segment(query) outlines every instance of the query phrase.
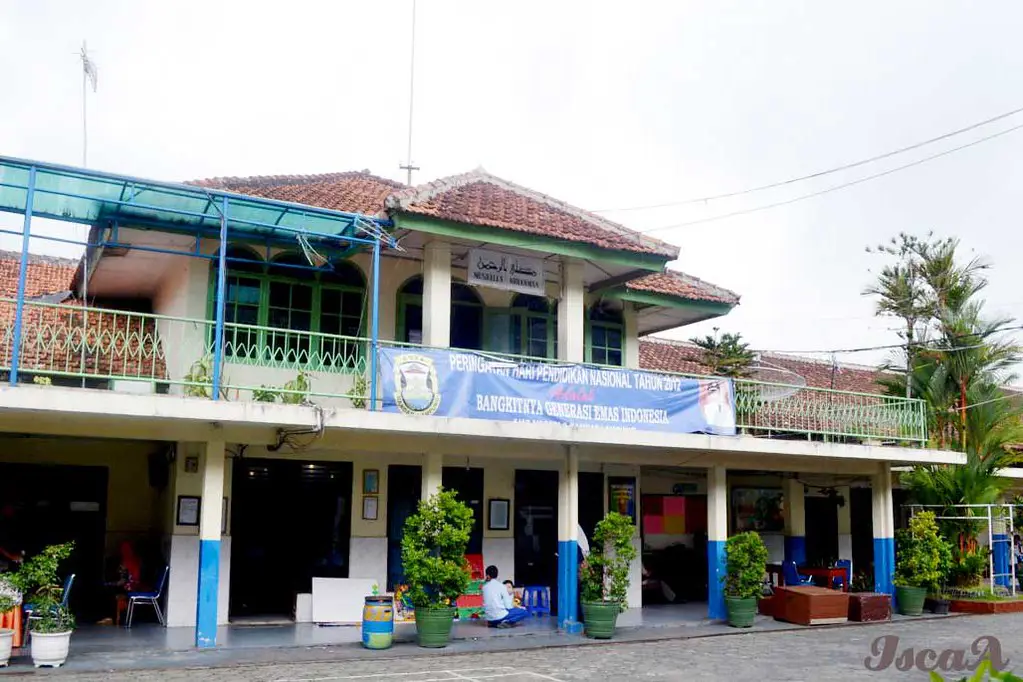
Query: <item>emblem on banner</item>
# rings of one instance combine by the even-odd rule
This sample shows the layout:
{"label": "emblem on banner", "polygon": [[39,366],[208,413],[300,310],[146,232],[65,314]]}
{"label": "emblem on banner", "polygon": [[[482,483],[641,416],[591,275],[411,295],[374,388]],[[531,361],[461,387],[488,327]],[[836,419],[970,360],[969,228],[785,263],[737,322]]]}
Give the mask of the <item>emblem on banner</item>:
{"label": "emblem on banner", "polygon": [[431,415],[437,411],[441,401],[438,376],[432,359],[418,354],[409,354],[396,357],[394,366],[395,402],[400,411],[406,414]]}

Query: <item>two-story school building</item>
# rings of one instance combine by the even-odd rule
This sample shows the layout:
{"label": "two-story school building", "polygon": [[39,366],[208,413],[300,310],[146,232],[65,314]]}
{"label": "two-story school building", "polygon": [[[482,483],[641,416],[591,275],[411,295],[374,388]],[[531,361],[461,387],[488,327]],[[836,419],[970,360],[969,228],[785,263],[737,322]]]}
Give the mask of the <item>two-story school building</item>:
{"label": "two-story school building", "polygon": [[[196,626],[197,646],[214,645],[217,625],[252,616],[308,619],[314,578],[331,578],[333,594],[359,601],[371,585],[387,591],[402,583],[400,543],[404,521],[420,499],[442,486],[457,491],[476,513],[470,549],[519,584],[550,586],[560,627],[576,629],[578,533],[588,533],[610,507],[634,515],[642,560],[634,563],[629,605],[636,608],[668,592],[644,589],[643,567],[688,599],[706,600],[710,617],[723,618],[723,543],[731,533],[754,528],[765,535],[775,560],[853,560],[855,570],[871,570],[877,590],[892,591],[893,465],[961,462],[961,455],[926,449],[926,421],[922,402],[825,386],[794,373],[789,381],[728,380],[691,373],[672,345],[646,336],[726,314],[740,302],[737,293],[670,268],[680,248],[479,170],[411,188],[364,172],[206,180],[175,184],[0,157],[0,209],[21,216],[22,249],[0,259],[0,541],[31,551],[51,542],[75,538],[80,610],[101,617],[104,565],[126,539],[140,546],[154,570],[170,565],[165,612],[170,626]],[[36,255],[51,240],[75,242],[73,229],[40,231],[41,218],[88,225],[88,244],[80,262]]]}

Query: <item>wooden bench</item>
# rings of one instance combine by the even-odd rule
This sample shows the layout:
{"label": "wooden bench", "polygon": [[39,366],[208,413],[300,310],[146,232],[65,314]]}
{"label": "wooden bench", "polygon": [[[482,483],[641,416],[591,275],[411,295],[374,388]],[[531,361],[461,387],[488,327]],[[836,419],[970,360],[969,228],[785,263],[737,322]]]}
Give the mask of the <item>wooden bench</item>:
{"label": "wooden bench", "polygon": [[849,603],[849,593],[814,586],[776,587],[773,602],[775,619],[803,625],[813,625],[841,623],[848,621]]}
{"label": "wooden bench", "polygon": [[851,593],[849,597],[849,603],[848,616],[849,620],[859,622],[875,622],[891,620],[891,595],[880,593]]}

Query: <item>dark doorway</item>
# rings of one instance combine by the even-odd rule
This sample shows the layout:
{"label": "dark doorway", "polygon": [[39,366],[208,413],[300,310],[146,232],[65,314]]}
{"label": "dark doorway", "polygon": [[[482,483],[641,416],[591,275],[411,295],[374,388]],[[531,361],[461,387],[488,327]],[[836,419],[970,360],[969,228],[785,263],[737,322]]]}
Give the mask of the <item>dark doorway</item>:
{"label": "dark doorway", "polygon": [[387,498],[388,549],[387,582],[387,591],[393,591],[395,585],[405,584],[401,553],[401,543],[407,518],[415,512],[421,498],[422,486],[422,470],[421,466],[391,465],[388,468]]}
{"label": "dark doorway", "polygon": [[312,577],[348,577],[351,521],[352,464],[344,462],[306,462],[268,459],[240,460],[234,462],[232,517],[232,581],[230,601],[231,616],[292,616],[296,594],[310,592]]}
{"label": "dark doorway", "polygon": [[473,511],[474,518],[472,531],[467,549],[467,554],[482,554],[483,526],[484,472],[483,468],[449,467],[444,467],[442,471],[442,485],[444,489],[455,491],[459,499]]}
{"label": "dark doorway", "polygon": [[106,467],[20,464],[0,464],[0,547],[12,552],[24,551],[27,556],[33,556],[49,545],[74,542],[75,548],[70,558],[60,566],[61,575],[76,573],[70,606],[77,617],[87,620],[111,615],[112,605],[106,603],[103,589],[104,547],[105,543],[108,471]]}
{"label": "dark doorway", "polygon": [[559,476],[558,471],[516,470],[515,481],[515,520],[514,527],[515,549],[515,579],[518,584],[532,586],[549,586],[551,591],[551,604],[557,605],[558,545],[558,508]]}
{"label": "dark doorway", "polygon": [[580,526],[588,542],[592,542],[593,534],[596,524],[604,517],[605,482],[603,473],[579,472],[579,507],[578,514]]}
{"label": "dark doorway", "polygon": [[855,573],[862,571],[873,577],[873,511],[872,489],[865,487],[853,487],[851,491],[851,519],[853,566]]}
{"label": "dark doorway", "polygon": [[838,559],[838,525],[837,502],[835,498],[829,497],[806,496],[804,500],[806,525],[806,557],[809,565],[830,565]]}

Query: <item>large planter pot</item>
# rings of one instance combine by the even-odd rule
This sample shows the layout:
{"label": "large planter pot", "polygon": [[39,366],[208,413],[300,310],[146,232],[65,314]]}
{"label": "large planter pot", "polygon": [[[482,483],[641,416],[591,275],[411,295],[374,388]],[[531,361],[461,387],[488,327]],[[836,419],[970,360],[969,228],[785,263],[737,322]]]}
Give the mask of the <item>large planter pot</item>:
{"label": "large planter pot", "polygon": [[757,597],[748,598],[726,597],[727,621],[730,626],[746,628],[752,626],[757,612]]}
{"label": "large planter pot", "polygon": [[418,643],[420,647],[429,648],[444,648],[450,641],[452,627],[456,611],[455,607],[429,608],[415,607],[415,618]]}
{"label": "large planter pot", "polygon": [[895,595],[898,613],[904,615],[921,615],[927,594],[927,589],[922,587],[895,586]]}
{"label": "large planter pot", "polygon": [[60,667],[66,660],[68,655],[71,631],[61,633],[44,633],[30,632],[30,647],[33,664],[37,668],[46,666],[51,667]]}
{"label": "large planter pot", "polygon": [[10,629],[0,629],[0,667],[6,667],[8,664],[11,656],[15,631]]}
{"label": "large planter pot", "polygon": [[591,638],[600,639],[611,639],[615,633],[617,617],[621,612],[621,604],[614,602],[591,602],[583,601],[582,605],[585,634]]}

